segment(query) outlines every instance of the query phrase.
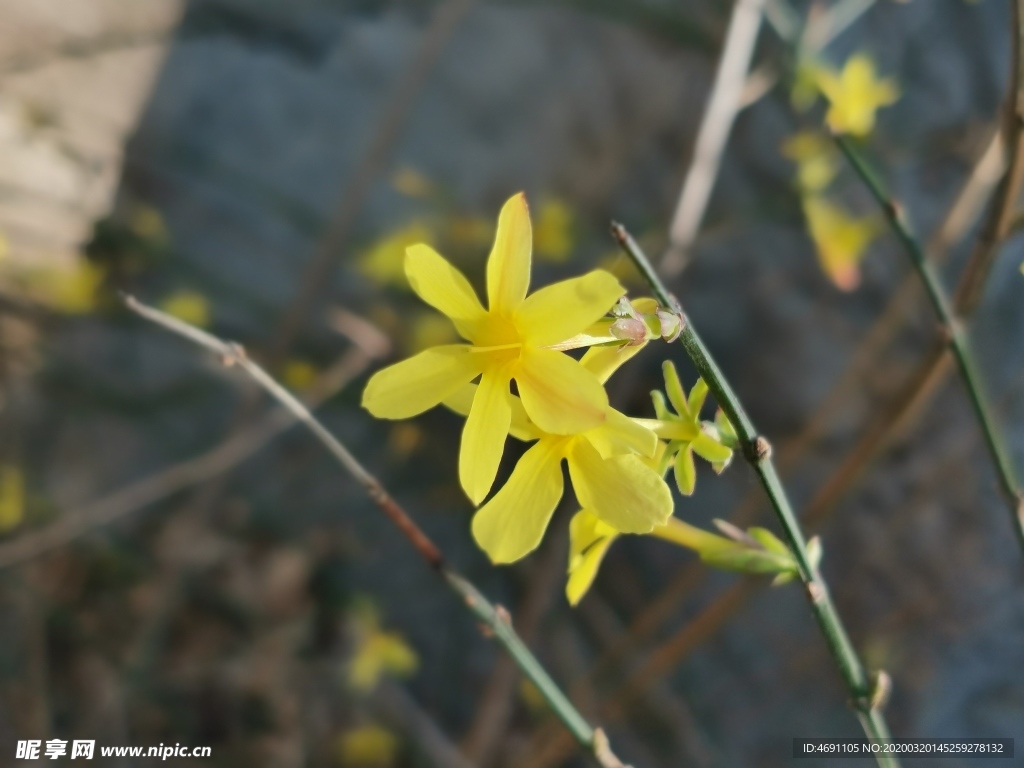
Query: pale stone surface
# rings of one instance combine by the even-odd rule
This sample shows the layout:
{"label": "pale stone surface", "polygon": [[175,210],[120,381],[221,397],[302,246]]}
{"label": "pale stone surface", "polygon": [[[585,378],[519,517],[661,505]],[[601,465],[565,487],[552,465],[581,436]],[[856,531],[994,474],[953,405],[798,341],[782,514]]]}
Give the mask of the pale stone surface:
{"label": "pale stone surface", "polygon": [[19,266],[68,263],[91,234],[94,220],[109,210],[121,171],[125,141],[137,122],[165,57],[168,40],[181,13],[180,0],[148,0],[136,3],[119,0],[2,0],[0,34],[0,231],[6,239],[11,263]]}

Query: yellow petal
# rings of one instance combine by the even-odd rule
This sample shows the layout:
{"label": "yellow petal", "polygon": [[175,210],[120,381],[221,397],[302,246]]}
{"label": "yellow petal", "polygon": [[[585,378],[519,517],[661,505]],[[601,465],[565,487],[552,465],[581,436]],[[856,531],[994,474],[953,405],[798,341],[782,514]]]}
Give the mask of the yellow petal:
{"label": "yellow petal", "polygon": [[578,334],[605,315],[608,311],[626,291],[614,276],[604,270],[595,270],[585,275],[553,284],[534,292],[523,303],[516,315],[516,323],[524,343],[540,346],[556,344]]}
{"label": "yellow petal", "polygon": [[592,444],[603,458],[632,453],[637,453],[647,457],[652,457],[657,449],[658,441],[657,435],[649,428],[613,409],[608,409],[606,422],[597,428],[584,433],[584,437]]}
{"label": "yellow petal", "polygon": [[568,576],[566,595],[571,605],[576,606],[592,585],[605,554],[618,533],[589,511],[582,510],[575,515],[570,523],[570,546]]}
{"label": "yellow petal", "polygon": [[462,487],[472,502],[477,505],[485,498],[492,486],[499,466],[511,418],[509,378],[501,369],[484,371],[472,403],[472,407],[463,430],[459,459],[459,476]]}
{"label": "yellow petal", "polygon": [[577,434],[597,426],[605,421],[608,404],[607,394],[595,376],[572,358],[562,353],[524,346],[514,375],[524,407],[531,420],[543,431],[553,434]]}
{"label": "yellow petal", "polygon": [[646,346],[646,341],[643,345],[625,346],[621,345],[593,347],[587,350],[580,362],[588,370],[594,373],[602,384],[606,383],[613,373],[626,362],[630,360]]}
{"label": "yellow petal", "polygon": [[467,339],[472,338],[486,314],[471,285],[461,272],[426,244],[415,244],[406,249],[405,272],[412,288],[423,300],[450,318],[460,334]]}
{"label": "yellow petal", "polygon": [[507,201],[500,212],[495,240],[487,265],[487,289],[490,312],[505,316],[509,316],[518,309],[526,297],[530,276],[532,245],[532,233],[527,203],[524,193],[518,193]]}
{"label": "yellow petal", "polygon": [[604,522],[621,533],[648,533],[657,525],[665,524],[672,512],[672,499],[670,491],[661,477],[637,455],[618,456],[604,460],[587,440],[574,440],[567,456],[570,474],[577,497],[582,506],[590,510]]}
{"label": "yellow petal", "polygon": [[[525,441],[537,440],[542,435],[534,424],[530,421],[519,397],[510,396],[509,403],[511,410],[511,417],[508,433],[518,440]],[[465,385],[443,401],[444,405],[462,416],[469,416],[478,386],[471,383]]]}
{"label": "yellow petal", "polygon": [[473,520],[472,529],[475,540],[494,563],[509,563],[518,560],[536,548],[540,542],[563,491],[562,471],[560,466],[563,440],[540,440],[523,455],[505,486],[486,504],[478,511]]}
{"label": "yellow petal", "polygon": [[468,345],[447,345],[426,350],[408,359],[377,372],[368,382],[363,394],[362,404],[370,413],[379,418],[400,419],[417,415],[440,403],[481,372],[481,356],[472,354]]}

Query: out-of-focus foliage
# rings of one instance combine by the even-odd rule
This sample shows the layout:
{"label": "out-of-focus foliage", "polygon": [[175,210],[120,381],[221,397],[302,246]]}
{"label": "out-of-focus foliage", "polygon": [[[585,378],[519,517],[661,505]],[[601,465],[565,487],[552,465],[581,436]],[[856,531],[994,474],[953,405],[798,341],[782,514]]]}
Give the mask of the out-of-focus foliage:
{"label": "out-of-focus foliage", "polygon": [[399,750],[399,741],[392,732],[378,725],[365,725],[346,731],[338,736],[337,757],[340,765],[344,768],[386,768],[395,764]]}
{"label": "out-of-focus foliage", "polygon": [[808,195],[803,198],[803,208],[810,235],[815,244],[822,268],[839,289],[852,290],[860,284],[860,263],[869,245],[882,230],[882,222],[878,214],[858,218],[850,216],[847,212],[821,195]]}
{"label": "out-of-focus foliage", "polygon": [[183,290],[174,293],[162,300],[159,305],[163,311],[187,323],[200,327],[207,327],[210,322],[210,308],[208,300],[201,293],[191,290]]}
{"label": "out-of-focus foliage", "polygon": [[2,465],[0,469],[0,532],[6,532],[18,526],[24,518],[25,512],[25,495],[23,470],[19,467],[12,465]]}
{"label": "out-of-focus foliage", "polygon": [[354,649],[347,668],[347,682],[354,691],[371,692],[385,676],[402,679],[412,676],[418,668],[418,656],[399,633],[382,630],[378,612],[371,603],[366,602],[354,610],[351,623]]}

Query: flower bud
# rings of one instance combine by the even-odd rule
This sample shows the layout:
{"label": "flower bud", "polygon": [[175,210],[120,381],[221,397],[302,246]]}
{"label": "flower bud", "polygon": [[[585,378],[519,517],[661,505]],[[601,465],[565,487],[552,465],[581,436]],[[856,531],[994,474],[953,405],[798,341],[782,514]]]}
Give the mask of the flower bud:
{"label": "flower bud", "polygon": [[647,327],[643,321],[639,319],[628,317],[624,317],[616,320],[610,327],[609,331],[612,336],[618,339],[625,340],[628,346],[636,346],[644,343],[647,339],[648,331]]}

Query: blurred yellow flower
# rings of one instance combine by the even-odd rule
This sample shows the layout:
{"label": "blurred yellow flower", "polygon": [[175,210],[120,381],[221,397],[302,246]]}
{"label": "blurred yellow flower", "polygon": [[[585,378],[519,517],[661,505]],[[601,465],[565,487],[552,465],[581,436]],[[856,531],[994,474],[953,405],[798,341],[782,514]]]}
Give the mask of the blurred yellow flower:
{"label": "blurred yellow flower", "polygon": [[399,633],[382,631],[377,614],[373,607],[365,607],[354,616],[353,623],[355,650],[349,662],[347,678],[349,686],[354,690],[362,692],[371,692],[385,675],[400,678],[412,677],[418,667],[418,656]]}
{"label": "blurred yellow flower", "polygon": [[2,465],[0,469],[0,532],[6,532],[17,526],[24,518],[25,497],[23,473],[19,467],[11,465]]}
{"label": "blurred yellow flower", "polygon": [[317,368],[308,362],[298,359],[289,359],[284,364],[281,374],[281,380],[288,388],[294,391],[306,390],[317,379]]}
{"label": "blurred yellow flower", "polygon": [[819,73],[822,67],[814,58],[804,58],[797,62],[794,73],[790,95],[792,105],[798,112],[805,112],[813,106],[820,94]]}
{"label": "blurred yellow flower", "polygon": [[519,696],[529,712],[534,715],[540,715],[547,714],[550,710],[548,703],[539,689],[532,681],[525,677],[520,680],[519,689]]}
{"label": "blurred yellow flower", "polygon": [[[666,522],[672,511],[672,495],[660,475],[642,457],[653,457],[659,443],[655,433],[608,406],[604,423],[574,435],[549,434],[531,421],[518,398],[512,398],[511,434],[519,440],[536,442],[520,459],[508,481],[475,515],[471,526],[476,542],[495,563],[511,563],[525,556],[539,545],[564,490],[561,463],[565,459],[577,498],[606,524],[620,532],[645,533]],[[597,347],[588,350],[581,363],[604,382],[619,365],[634,356],[641,346],[621,348]],[[457,412],[466,413],[473,394],[473,384],[445,402]]]}
{"label": "blurred yellow flower", "polygon": [[399,459],[404,459],[411,455],[420,445],[423,440],[423,432],[416,424],[406,423],[396,423],[389,433],[388,444],[389,451]]}
{"label": "blurred yellow flower", "polygon": [[131,228],[138,235],[144,239],[159,242],[166,242],[168,238],[168,232],[162,214],[156,208],[146,205],[140,205],[135,210],[131,218]]}
{"label": "blurred yellow flower", "polygon": [[422,173],[411,167],[402,167],[392,177],[392,185],[399,192],[409,197],[422,198],[427,198],[433,193],[434,187],[430,180]]}
{"label": "blurred yellow flower", "polygon": [[170,295],[160,302],[159,306],[164,312],[185,322],[198,327],[205,327],[209,325],[210,319],[210,310],[209,303],[203,295],[195,291],[189,290],[183,290]]}
{"label": "blurred yellow flower", "polygon": [[572,227],[573,223],[571,210],[564,202],[554,199],[548,199],[540,204],[537,220],[534,245],[538,257],[553,262],[560,263],[567,260],[573,247]]}
{"label": "blurred yellow flower", "polygon": [[387,234],[375,242],[358,257],[357,269],[368,278],[380,284],[388,284],[403,287],[407,285],[404,266],[406,249],[413,244],[432,238],[433,230],[424,221],[414,220],[408,224]]}
{"label": "blurred yellow flower", "polygon": [[838,288],[849,291],[856,288],[860,280],[860,265],[870,244],[880,231],[881,223],[877,216],[854,218],[839,207],[819,196],[811,195],[803,199],[803,207],[810,235],[815,244],[822,268]]}
{"label": "blurred yellow flower", "polygon": [[91,311],[95,305],[97,291],[104,279],[104,272],[102,268],[82,258],[77,258],[69,268],[55,268],[33,276],[33,282],[37,282],[44,301],[56,309],[71,314],[83,314]]}
{"label": "blurred yellow flower", "polygon": [[874,129],[877,109],[895,103],[899,97],[899,90],[894,80],[889,78],[878,78],[873,61],[865,54],[857,54],[848,59],[839,75],[825,68],[818,70],[818,84],[831,106],[826,115],[826,122],[833,131],[862,137],[867,135]]}
{"label": "blurred yellow flower", "polygon": [[374,725],[367,725],[347,731],[339,736],[337,749],[339,762],[342,768],[385,768],[394,764],[398,754],[399,743],[395,736],[387,729]]}
{"label": "blurred yellow flower", "polygon": [[0,232],[0,261],[4,260],[8,256],[9,252],[9,244],[6,238],[2,232]]}
{"label": "blurred yellow flower", "polygon": [[802,191],[817,192],[824,190],[836,176],[840,165],[837,151],[829,138],[816,131],[802,131],[786,139],[782,146],[782,154],[797,164],[797,184]]}
{"label": "blurred yellow flower", "polygon": [[409,352],[414,353],[422,351],[431,347],[452,343],[458,341],[458,336],[448,318],[435,312],[426,311],[415,314],[405,329],[409,334],[407,347]]}
{"label": "blurred yellow flower", "polygon": [[491,238],[492,226],[490,221],[482,217],[460,214],[456,214],[446,219],[447,237],[456,247],[465,248],[474,248],[486,245]]}
{"label": "blurred yellow flower", "polygon": [[508,200],[500,212],[497,233],[487,265],[488,309],[484,309],[468,281],[460,272],[425,243],[408,247],[404,266],[411,286],[423,300],[446,315],[469,344],[452,344],[434,347],[376,373],[364,389],[363,406],[378,418],[400,419],[414,416],[437,405],[479,376],[480,380],[463,432],[459,464],[460,483],[470,499],[477,504],[488,494],[497,472],[512,414],[510,382],[515,381],[527,415],[542,429],[551,434],[571,435],[596,427],[605,421],[609,400],[600,382],[576,360],[554,348],[587,330],[607,313],[625,291],[616,279],[601,270],[548,286],[527,296],[530,277],[532,242],[530,221],[525,196],[519,193]]}

